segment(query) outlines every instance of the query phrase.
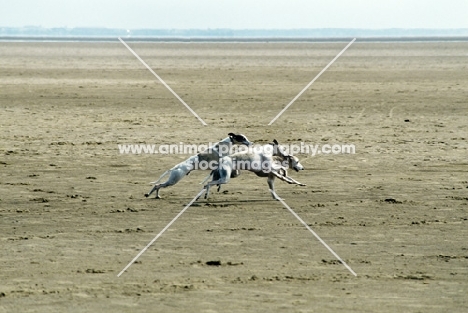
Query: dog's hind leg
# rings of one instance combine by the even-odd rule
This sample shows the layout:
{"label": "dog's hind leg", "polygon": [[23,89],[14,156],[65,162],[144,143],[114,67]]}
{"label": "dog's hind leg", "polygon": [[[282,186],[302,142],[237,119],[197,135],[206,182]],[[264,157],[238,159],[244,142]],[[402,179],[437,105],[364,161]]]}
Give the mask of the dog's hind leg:
{"label": "dog's hind leg", "polygon": [[166,182],[159,184],[154,185],[150,192],[146,194],[145,193],[145,197],[149,197],[149,196],[152,192],[156,191],[156,198],[158,199],[162,198],[159,195],[159,189],[168,187],[174,185],[180,181],[185,175],[190,172],[190,170],[186,170],[182,168],[178,168],[170,171],[170,175],[168,180]]}
{"label": "dog's hind leg", "polygon": [[206,177],[200,184],[202,184],[206,183],[207,180],[211,178],[215,171],[213,171],[215,170],[211,171],[209,175],[207,176]]}
{"label": "dog's hind leg", "polygon": [[216,185],[220,186],[221,184],[225,184],[229,182],[232,170],[233,169],[229,166],[223,166],[219,168],[217,169],[219,170],[214,171],[213,176],[213,180],[207,184],[205,185],[205,189],[207,189],[207,193],[205,193],[205,200],[208,196],[208,193],[211,186]]}
{"label": "dog's hind leg", "polygon": [[[219,181],[221,178],[218,171],[212,171],[213,176],[212,180],[215,181]],[[234,178],[240,175],[240,171],[239,170],[235,170],[231,173],[230,178]],[[205,199],[207,198],[209,194],[210,188],[212,184],[207,184],[206,187],[207,191],[205,194]],[[219,192],[221,188],[222,184],[224,184],[228,182],[229,180],[225,181],[218,184],[217,183],[218,188],[217,191]],[[221,181],[223,181],[222,179]],[[239,173],[236,173],[237,172]]]}
{"label": "dog's hind leg", "polygon": [[[220,170],[218,169],[211,171],[212,178],[212,182],[215,181],[219,181],[221,178]],[[205,194],[205,199],[207,199],[209,195],[209,190],[210,192],[211,185],[215,185],[213,184],[211,184],[211,182],[205,186],[206,190],[207,190]],[[218,188],[217,190],[219,193],[221,186],[221,184],[217,184]]]}
{"label": "dog's hind leg", "polygon": [[[212,181],[217,181],[221,178],[219,169],[212,171]],[[208,196],[208,194],[210,189],[210,185],[207,185],[207,193],[205,195],[205,200]],[[221,188],[221,186],[220,184],[216,185],[218,186],[217,191],[219,192]]]}
{"label": "dog's hind leg", "polygon": [[160,180],[170,172],[172,171],[170,170],[168,170],[162,174],[158,179],[157,181],[149,183],[152,184],[158,184]]}
{"label": "dog's hind leg", "polygon": [[156,192],[156,198],[160,199],[159,194],[159,189],[161,188],[161,184],[157,184],[155,185],[154,185],[152,189],[151,188],[150,192],[146,193],[145,196],[145,197],[149,197],[155,190]]}
{"label": "dog's hind leg", "polygon": [[[240,176],[241,172],[240,170],[233,170],[231,173],[230,178],[235,178],[239,176]],[[218,189],[217,191],[219,192],[221,188],[222,185],[220,184],[218,185]]]}
{"label": "dog's hind leg", "polygon": [[158,179],[157,181],[149,183],[152,184],[154,184],[153,188],[149,192],[145,194],[145,197],[149,197],[155,190],[156,192],[156,198],[160,199],[159,193],[160,185],[162,184],[158,184],[161,179],[169,173],[173,172],[171,171],[173,170],[168,170],[162,174]]}
{"label": "dog's hind leg", "polygon": [[205,199],[209,198],[208,197],[211,186],[216,185],[220,186],[218,187],[218,191],[219,189],[221,184],[224,184],[228,183],[229,179],[220,179],[218,180],[210,182],[203,187],[207,190],[205,194]]}
{"label": "dog's hind leg", "polygon": [[[208,176],[200,183],[203,184],[209,179],[215,176],[217,172],[217,170],[212,170]],[[211,185],[205,185],[204,187],[206,190],[204,197],[206,199],[208,198],[210,190]],[[198,201],[198,198],[197,199]]]}

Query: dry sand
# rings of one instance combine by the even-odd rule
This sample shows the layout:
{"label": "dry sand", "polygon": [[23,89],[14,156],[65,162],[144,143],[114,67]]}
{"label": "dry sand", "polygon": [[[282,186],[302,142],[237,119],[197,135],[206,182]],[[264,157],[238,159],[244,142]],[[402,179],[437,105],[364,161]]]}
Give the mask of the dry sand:
{"label": "dry sand", "polygon": [[[354,43],[344,55],[271,127],[268,123],[347,43],[131,43],[131,47],[209,124],[205,127],[179,103],[121,43],[0,43],[0,243],[0,312],[340,312],[465,312],[468,307],[468,42],[414,43]],[[354,278],[279,202],[271,200],[265,180],[247,172],[207,200],[199,200],[119,278],[117,274],[198,192],[206,172],[195,172],[173,187],[162,191],[163,200],[143,198],[153,180],[187,156],[179,155],[120,155],[117,144],[137,143],[166,144],[179,142],[200,144],[221,139],[229,132],[241,132],[257,143],[266,143],[275,138],[282,143],[355,143],[355,155],[298,155],[307,170],[290,175],[308,186],[300,187],[277,182],[277,192],[359,275]],[[221,266],[207,265],[218,260]]]}

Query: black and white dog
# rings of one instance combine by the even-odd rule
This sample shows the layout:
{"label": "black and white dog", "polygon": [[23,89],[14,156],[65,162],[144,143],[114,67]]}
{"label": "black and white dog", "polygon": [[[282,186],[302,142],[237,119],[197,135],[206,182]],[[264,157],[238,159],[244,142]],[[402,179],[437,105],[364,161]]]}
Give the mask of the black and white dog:
{"label": "black and white dog", "polygon": [[[159,190],[176,184],[185,176],[195,169],[201,169],[198,165],[202,162],[207,162],[204,164],[209,164],[211,168],[206,168],[211,170],[218,165],[219,160],[224,156],[229,154],[233,145],[243,145],[250,146],[251,142],[244,135],[240,134],[229,133],[228,136],[213,146],[204,151],[199,153],[176,165],[172,168],[161,175],[159,179],[151,184],[154,184],[153,188],[144,196],[149,197],[156,190],[156,198],[161,198],[159,195]],[[167,181],[163,183],[157,183],[168,174],[170,175]]]}
{"label": "black and white dog", "polygon": [[[219,166],[217,170],[212,171],[213,177],[212,181],[205,185],[206,192],[205,199],[209,194],[210,186],[225,184],[229,182],[230,178],[236,177],[240,174],[240,170],[247,170],[253,172],[260,177],[268,177],[267,182],[270,190],[274,191],[274,185],[275,177],[290,184],[296,184],[302,186],[307,186],[299,182],[288,176],[287,169],[293,169],[297,172],[304,169],[300,163],[298,158],[290,154],[285,153],[282,148],[275,139],[274,142],[270,144],[262,146],[261,149],[255,149],[255,151],[239,152],[221,158],[219,162]],[[273,199],[278,200],[274,193],[272,193]]]}

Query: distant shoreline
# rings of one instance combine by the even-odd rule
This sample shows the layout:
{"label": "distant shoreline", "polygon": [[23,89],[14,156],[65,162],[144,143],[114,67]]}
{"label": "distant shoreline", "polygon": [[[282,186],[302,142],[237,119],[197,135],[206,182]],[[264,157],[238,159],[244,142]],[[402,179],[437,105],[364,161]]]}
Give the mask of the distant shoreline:
{"label": "distant shoreline", "polygon": [[[228,43],[243,42],[249,43],[250,42],[349,42],[354,37],[263,37],[127,37],[121,36],[122,39],[129,42],[224,42]],[[117,37],[111,37],[107,36],[103,37],[79,36],[0,36],[0,41],[5,42],[119,42]],[[468,42],[468,36],[421,36],[405,37],[357,37],[357,42]]]}

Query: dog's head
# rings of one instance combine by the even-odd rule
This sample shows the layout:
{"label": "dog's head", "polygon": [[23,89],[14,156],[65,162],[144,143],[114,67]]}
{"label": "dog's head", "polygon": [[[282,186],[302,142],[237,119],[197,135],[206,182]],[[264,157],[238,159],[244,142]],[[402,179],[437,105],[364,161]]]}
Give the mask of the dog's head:
{"label": "dog's head", "polygon": [[292,155],[286,155],[285,158],[288,162],[289,168],[293,169],[297,172],[298,172],[305,169],[304,168],[297,157]]}
{"label": "dog's head", "polygon": [[239,134],[229,133],[228,135],[231,140],[231,141],[233,144],[237,144],[249,146],[252,144],[247,138],[245,135],[241,134]]}

